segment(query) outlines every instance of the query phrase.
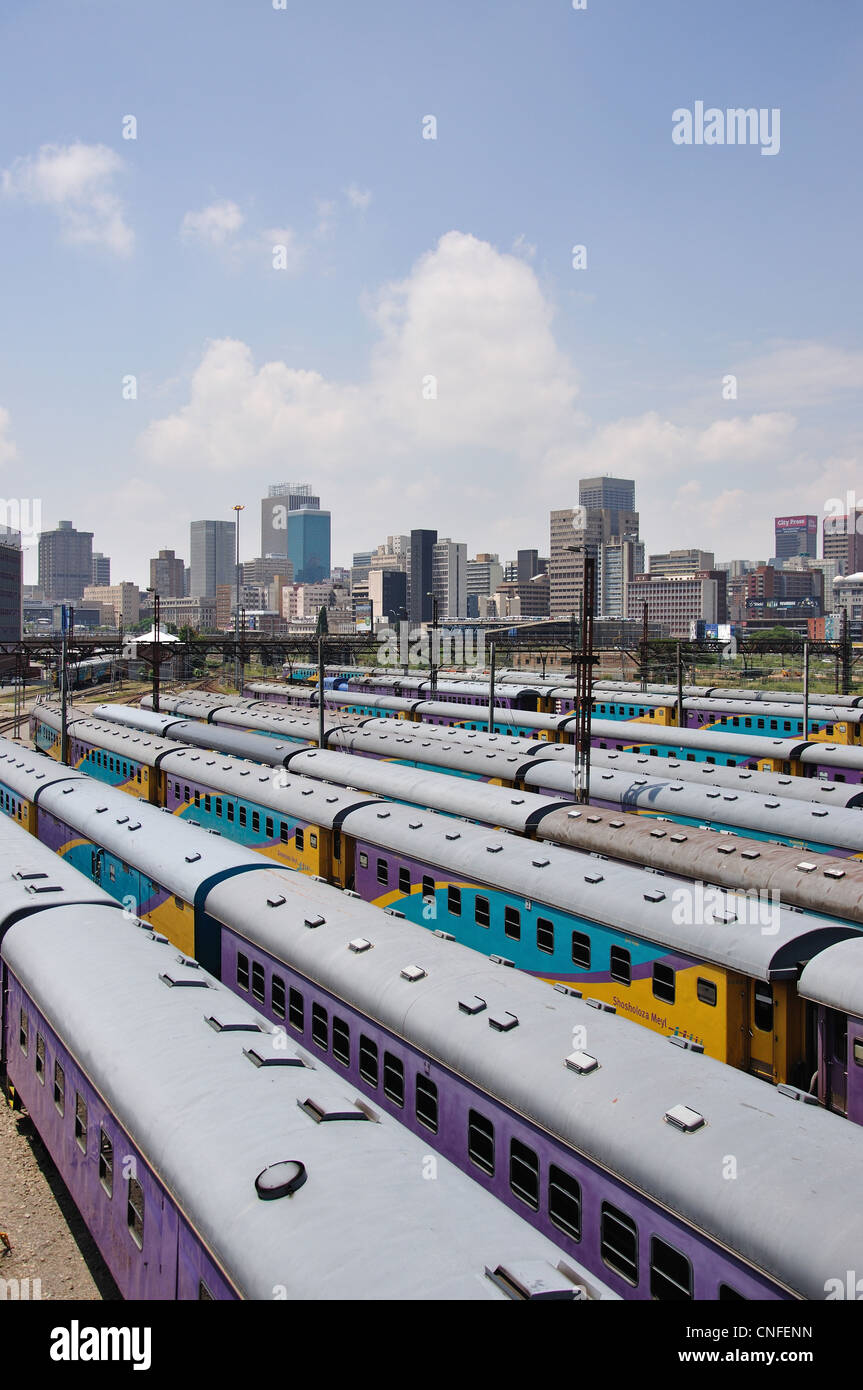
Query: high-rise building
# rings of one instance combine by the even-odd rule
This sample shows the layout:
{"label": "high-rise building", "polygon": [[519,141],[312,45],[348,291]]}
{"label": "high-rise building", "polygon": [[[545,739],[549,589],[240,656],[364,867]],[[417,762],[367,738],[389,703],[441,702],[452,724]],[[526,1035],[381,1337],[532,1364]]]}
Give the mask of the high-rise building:
{"label": "high-rise building", "polygon": [[863,509],[853,509],[848,515],[825,517],[823,524],[822,554],[824,559],[836,562],[839,575],[843,576],[858,573],[863,567]]}
{"label": "high-rise building", "polygon": [[783,564],[783,574],[796,571],[820,570],[823,575],[823,584],[822,605],[824,614],[832,614],[835,609],[835,595],[834,584],[840,573],[837,561],[831,558],[815,558],[808,556],[789,557]]}
{"label": "high-rise building", "polygon": [[236,583],[236,562],[235,558],[236,528],[235,522],[218,520],[199,520],[190,523],[191,596],[215,598],[217,586]]}
{"label": "high-rise building", "polygon": [[494,593],[503,581],[504,571],[497,554],[478,554],[475,560],[467,560],[466,577],[466,591],[468,597],[488,596]]}
{"label": "high-rise building", "polygon": [[624,534],[624,528],[621,521],[621,514],[631,514],[635,512],[635,484],[633,480],[605,476],[579,480],[579,505],[591,511],[605,511],[609,513],[608,526],[608,534],[619,536]]}
{"label": "high-rise building", "polygon": [[409,598],[409,611],[410,621],[415,624],[431,621],[433,615],[432,591],[433,585],[433,557],[434,547],[437,541],[437,531],[428,529],[416,529],[411,531],[410,543]]}
{"label": "high-rise building", "polygon": [[289,512],[287,533],[288,545],[288,558],[293,568],[294,578],[297,583],[320,583],[329,579],[331,568],[331,512],[302,507]]}
{"label": "high-rise building", "polygon": [[517,576],[519,584],[527,584],[534,576],[540,572],[539,555],[538,550],[518,550],[517,555]]}
{"label": "high-rise building", "polygon": [[671,576],[637,575],[630,581],[627,591],[627,618],[641,622],[645,603],[647,607],[648,622],[661,624],[668,637],[689,638],[691,623],[701,620],[711,624],[727,621],[720,613],[717,572],[711,575],[705,572]]}
{"label": "high-rise building", "polygon": [[432,590],[438,601],[438,616],[442,619],[453,619],[467,616],[467,567],[466,544],[454,542],[448,538],[443,538],[434,544],[432,560]]}
{"label": "high-rise building", "polygon": [[779,558],[802,554],[817,556],[818,530],[817,516],[812,515],[789,516],[776,517],[774,522],[775,538],[774,555]]}
{"label": "high-rise building", "polygon": [[261,500],[261,556],[287,557],[289,553],[288,544],[288,518],[291,512],[302,510],[320,511],[320,498],[313,493],[310,484],[284,484],[270,485],[267,497]]}
{"label": "high-rise building", "polygon": [[638,540],[614,538],[601,545],[598,584],[597,609],[602,617],[625,619],[627,614],[627,593],[630,582],[644,571],[644,543]]}
{"label": "high-rise building", "polygon": [[22,599],[23,557],[20,534],[5,527],[0,542],[0,641],[19,641],[22,635]]}
{"label": "high-rise building", "polygon": [[99,552],[93,552],[92,556],[91,579],[91,584],[102,586],[109,585],[111,581],[110,576],[111,562],[110,558]]}
{"label": "high-rise building", "polygon": [[174,550],[165,549],[159,551],[158,557],[151,559],[149,563],[150,580],[148,586],[161,596],[184,597],[185,569],[183,559],[176,557]]}
{"label": "high-rise building", "polygon": [[70,520],[60,520],[56,530],[42,533],[39,538],[39,586],[47,600],[71,601],[82,597],[85,586],[92,582],[92,546],[93,532],[77,532]]}
{"label": "high-rise building", "polygon": [[372,625],[382,619],[394,624],[406,617],[407,603],[407,575],[405,569],[375,569],[370,572],[368,582],[368,596],[372,605]]}

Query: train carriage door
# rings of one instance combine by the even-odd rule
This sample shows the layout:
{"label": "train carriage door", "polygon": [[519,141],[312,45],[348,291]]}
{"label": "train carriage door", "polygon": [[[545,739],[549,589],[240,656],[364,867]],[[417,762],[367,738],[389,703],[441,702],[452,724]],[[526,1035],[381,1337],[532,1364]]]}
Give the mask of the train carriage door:
{"label": "train carriage door", "polygon": [[91,852],[91,877],[94,884],[101,886],[102,876],[102,861],[104,852],[102,848],[94,848]]}
{"label": "train carriage door", "polygon": [[337,886],[343,889],[354,890],[354,840],[338,828],[334,827],[332,833],[331,864],[331,881]]}
{"label": "train carriage door", "polygon": [[771,1081],[775,1079],[775,1041],[774,1026],[776,1009],[772,985],[768,982],[752,979],[749,983],[749,1070],[756,1075]]}
{"label": "train carriage door", "polygon": [[848,1019],[846,1014],[832,1009],[825,1010],[824,1033],[825,1103],[827,1107],[844,1116],[847,1109]]}

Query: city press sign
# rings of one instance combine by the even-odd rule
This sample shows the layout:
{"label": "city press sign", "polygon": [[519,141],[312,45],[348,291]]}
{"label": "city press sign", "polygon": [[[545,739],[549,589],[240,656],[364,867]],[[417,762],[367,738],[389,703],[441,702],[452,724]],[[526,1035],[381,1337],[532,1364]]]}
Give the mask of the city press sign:
{"label": "city press sign", "polygon": [[817,518],[814,516],[804,516],[800,517],[782,517],[776,518],[776,530],[789,529],[804,529],[808,532],[817,532]]}

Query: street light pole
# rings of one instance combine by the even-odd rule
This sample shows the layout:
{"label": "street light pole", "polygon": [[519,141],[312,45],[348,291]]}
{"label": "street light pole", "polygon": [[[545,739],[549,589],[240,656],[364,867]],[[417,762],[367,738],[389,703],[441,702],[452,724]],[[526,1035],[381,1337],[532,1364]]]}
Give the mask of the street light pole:
{"label": "street light pole", "polygon": [[235,529],[236,533],[235,598],[235,682],[239,694],[243,694],[240,684],[240,662],[239,639],[240,609],[240,514],[245,508],[243,504],[235,504],[233,508],[236,515]]}
{"label": "street light pole", "polygon": [[436,655],[438,620],[438,598],[432,591],[428,591],[427,596],[432,599],[432,637],[430,655],[430,691],[433,697],[437,691],[437,672]]}

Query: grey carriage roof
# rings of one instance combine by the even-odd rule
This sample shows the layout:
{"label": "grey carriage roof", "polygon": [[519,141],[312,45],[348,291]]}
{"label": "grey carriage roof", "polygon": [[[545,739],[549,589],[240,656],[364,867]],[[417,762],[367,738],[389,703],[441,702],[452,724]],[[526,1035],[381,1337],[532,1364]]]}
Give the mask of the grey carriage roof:
{"label": "grey carriage roof", "polygon": [[828,948],[808,963],[801,974],[798,989],[802,997],[859,1018],[863,1017],[863,937],[857,936]]}
{"label": "grey carriage roof", "polygon": [[[781,703],[804,704],[803,692],[776,691],[713,686],[703,686],[683,685],[684,698],[705,698],[724,699],[735,702],[746,701],[771,703],[777,701]],[[849,708],[860,702],[861,696],[834,694],[828,695],[824,692],[814,692],[812,699],[823,707]],[[618,691],[635,695],[641,691],[638,683],[601,680],[593,682],[596,691]],[[676,687],[666,684],[651,684],[650,691],[672,694],[676,694]]]}
{"label": "grey carriage roof", "polygon": [[8,927],[21,917],[49,908],[78,903],[115,906],[115,900],[14,821],[4,816],[0,820],[0,940]]}
{"label": "grey carriage roof", "polygon": [[[593,736],[638,746],[667,745],[732,754],[746,753],[753,757],[790,759],[799,755],[806,743],[800,738],[772,738],[755,735],[729,733],[723,730],[698,730],[650,724],[643,722],[604,720],[595,718],[591,722]],[[574,716],[566,716],[566,727],[574,723]]]}
{"label": "grey carriage roof", "polygon": [[769,772],[737,765],[733,766],[663,757],[658,769],[658,759],[650,755],[621,752],[615,750],[594,748],[591,752],[591,766],[619,770],[630,774],[654,776],[660,768],[662,775],[708,787],[717,786],[734,790],[756,792],[772,797],[777,796],[832,806],[863,805],[863,789],[856,784],[829,781],[819,778]]}
{"label": "grey carriage roof", "polygon": [[775,933],[765,933],[756,922],[746,922],[751,909],[733,894],[717,894],[717,901],[704,903],[703,921],[690,924],[674,920],[680,914],[673,894],[681,891],[687,903],[694,900],[691,882],[668,875],[659,886],[655,876],[639,866],[611,861],[603,865],[598,882],[596,860],[557,844],[544,843],[541,848],[509,833],[469,824],[453,824],[451,820],[395,804],[368,807],[349,813],[344,822],[345,831],[359,840],[433,867],[445,867],[449,877],[469,883],[488,884],[530,901],[605,924],[678,953],[688,955],[765,980],[796,975],[798,964],[820,947],[856,930],[832,920],[777,908]]}
{"label": "grey carriage roof", "polygon": [[567,844],[600,857],[638,862],[663,875],[670,874],[746,892],[779,894],[778,901],[816,913],[863,924],[863,861],[816,852],[749,838],[735,832],[711,830],[675,823],[662,816],[649,818],[585,806],[578,817],[572,817],[570,805],[546,815],[537,828],[538,839]]}
{"label": "grey carriage roof", "polygon": [[834,744],[823,741],[812,741],[800,755],[800,762],[809,765],[819,765],[836,768],[863,771],[863,748],[848,745]]}
{"label": "grey carriage roof", "polygon": [[198,886],[211,875],[229,870],[266,868],[269,862],[265,857],[201,828],[185,823],[179,835],[176,819],[169,813],[91,778],[83,778],[74,782],[49,788],[40,799],[40,807],[141,871],[148,879],[193,903]]}
{"label": "grey carriage roof", "polygon": [[[411,927],[322,885],[274,870],[272,878],[282,877],[283,904],[269,908],[263,882],[224,881],[208,895],[207,910],[280,959],[289,958],[292,964],[493,1096],[502,1097],[516,1110],[722,1242],[805,1297],[823,1298],[825,1280],[848,1268],[859,1268],[863,1254],[863,1215],[855,1196],[863,1163],[863,1131],[838,1117],[794,1102],[762,1082],[715,1061],[671,1046],[668,1041],[623,1019],[604,1015],[528,976],[494,964],[475,952]],[[583,1045],[601,1064],[591,1075],[578,1076],[564,1066],[576,1028],[587,1029]],[[684,1135],[663,1120],[666,1112],[680,1102],[703,1114],[708,1123],[694,1135]],[[473,1016],[460,1011],[458,1003],[476,995],[487,1002],[487,1009]],[[515,1014],[519,1025],[504,1033],[489,1027],[489,1018]],[[730,1153],[737,1157],[738,1179],[725,1182],[722,1163]],[[411,984],[400,973],[410,963],[427,970],[425,977]],[[372,942],[372,949],[356,954],[348,945],[359,933]],[[793,1154],[796,1160],[777,1175],[777,1155]],[[304,923],[317,913],[326,920],[312,931]]]}
{"label": "grey carriage roof", "polygon": [[[798,839],[814,840],[856,853],[863,852],[863,820],[858,809],[770,796],[718,787],[711,789],[656,772],[643,771],[635,776],[604,767],[592,769],[590,788],[592,797],[612,801],[623,809],[636,807],[648,813],[686,816],[696,820],[719,820],[747,831],[768,836],[779,834]],[[553,763],[542,762],[527,770],[524,777],[526,786],[545,789],[558,796],[572,791],[572,773],[570,768]]]}
{"label": "grey carriage roof", "polygon": [[[84,741],[117,756],[152,767],[159,766],[163,753],[179,746],[174,738],[153,735],[106,721],[83,717],[78,717],[68,722],[69,737],[79,737]],[[45,723],[59,732],[61,726],[61,717],[58,710],[44,707],[39,711]]]}
{"label": "grey carriage roof", "polygon": [[46,788],[53,785],[83,779],[85,774],[42,754],[36,753],[0,736],[0,781],[17,795],[37,802]]}
{"label": "grey carriage roof", "polygon": [[92,718],[128,727],[135,728],[152,735],[165,735],[174,727],[184,722],[174,714],[156,713],[151,710],[120,704],[99,704],[92,707]]}
{"label": "grey carriage roof", "polygon": [[[207,975],[178,965],[175,948],[153,941],[152,935],[126,923],[101,924],[89,912],[73,909],[51,913],[8,936],[3,951],[9,965],[48,1017],[243,1297],[271,1300],[280,1285],[291,1299],[498,1299],[504,1296],[484,1270],[529,1260],[545,1262],[550,1276],[563,1253],[440,1156],[436,1181],[423,1180],[423,1161],[429,1146],[382,1112],[376,1122],[317,1122],[301,1107],[307,1099],[327,1107],[356,1111],[355,1092],[306,1056],[307,1066],[254,1066],[243,1053],[250,1047],[277,1058],[271,1026]],[[259,1201],[254,1179],[267,1165],[295,1159],[305,1164],[309,1179],[291,1200]],[[224,1012],[262,1032],[215,1031],[205,1020]],[[207,988],[168,988],[161,973],[206,980]]]}
{"label": "grey carriage roof", "polygon": [[353,732],[344,731],[328,739],[329,748],[337,747],[358,753],[366,752],[397,760],[412,758],[434,767],[443,767],[475,777],[504,777],[513,780],[522,768],[529,764],[529,757],[497,748],[491,749],[460,738],[440,739],[426,736],[425,727],[408,724],[397,733],[389,732],[383,734],[365,724]]}
{"label": "grey carriage roof", "polygon": [[357,788],[371,794],[522,832],[535,825],[545,812],[557,805],[555,800],[534,794],[398,764],[326,750],[310,750],[297,752],[291,759],[289,766],[291,772]]}
{"label": "grey carriage roof", "polygon": [[[782,700],[764,701],[741,699],[731,701],[715,696],[688,698],[683,701],[687,709],[728,713],[733,717],[751,717],[802,720],[804,706],[799,702]],[[815,700],[810,702],[809,713],[810,720],[823,719],[829,722],[847,722],[858,725],[863,717],[863,711],[846,707],[840,708]]]}
{"label": "grey carriage roof", "polygon": [[248,799],[279,815],[296,817],[330,828],[342,821],[347,811],[354,807],[369,804],[378,805],[377,798],[296,775],[285,769],[268,769],[259,764],[197,749],[168,754],[162,764],[163,771],[177,778],[196,779],[217,792]]}

